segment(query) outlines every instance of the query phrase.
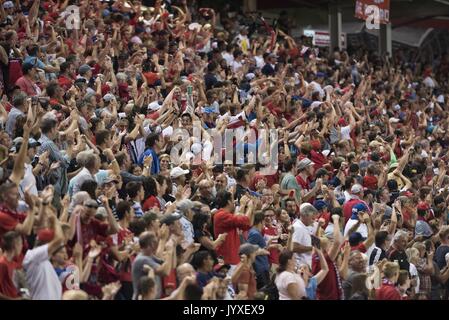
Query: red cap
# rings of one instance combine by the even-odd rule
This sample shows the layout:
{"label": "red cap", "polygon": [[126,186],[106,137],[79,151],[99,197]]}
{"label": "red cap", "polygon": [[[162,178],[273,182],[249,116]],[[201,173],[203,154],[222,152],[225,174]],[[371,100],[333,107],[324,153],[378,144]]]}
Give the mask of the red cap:
{"label": "red cap", "polygon": [[51,229],[46,228],[40,230],[37,235],[37,240],[41,241],[39,242],[47,243],[53,240],[54,236],[54,231]]}
{"label": "red cap", "polygon": [[343,126],[347,126],[347,124],[344,118],[340,118],[338,122],[338,125]]}

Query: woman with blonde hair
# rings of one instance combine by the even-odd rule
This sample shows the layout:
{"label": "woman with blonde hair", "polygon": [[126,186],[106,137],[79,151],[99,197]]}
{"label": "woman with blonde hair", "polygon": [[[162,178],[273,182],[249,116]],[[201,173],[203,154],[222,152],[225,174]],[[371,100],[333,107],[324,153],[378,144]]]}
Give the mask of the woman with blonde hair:
{"label": "woman with blonde hair", "polygon": [[410,248],[406,249],[406,252],[407,258],[410,264],[409,272],[411,280],[411,284],[412,292],[413,290],[416,295],[420,290],[420,280],[418,275],[417,264],[419,263],[420,255],[419,250],[416,248],[411,247],[413,248]]}

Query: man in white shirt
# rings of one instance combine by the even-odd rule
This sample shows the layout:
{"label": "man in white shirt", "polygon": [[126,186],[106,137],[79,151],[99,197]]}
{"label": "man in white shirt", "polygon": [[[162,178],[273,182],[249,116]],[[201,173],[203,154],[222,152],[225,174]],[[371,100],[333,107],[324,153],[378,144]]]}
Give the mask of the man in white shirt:
{"label": "man in white shirt", "polygon": [[177,206],[177,210],[182,216],[180,220],[180,222],[182,226],[182,230],[184,235],[184,239],[186,246],[192,244],[194,241],[194,231],[193,226],[191,222],[193,218],[193,214],[192,209],[194,207],[194,203],[190,200],[189,199],[185,199],[178,202]]}
{"label": "man in white shirt", "polygon": [[308,264],[311,268],[312,262],[312,239],[310,229],[307,227],[313,225],[317,211],[310,203],[303,203],[300,208],[300,218],[293,225],[294,229],[293,236],[293,250],[296,260],[298,266],[301,264]]}
{"label": "man in white shirt", "polygon": [[54,268],[49,260],[52,255],[60,249],[64,245],[63,240],[64,238],[60,223],[56,216],[50,215],[48,218],[52,230],[44,229],[39,232],[37,239],[36,247],[32,250],[28,250],[24,258],[23,265],[26,275],[26,280],[29,287],[30,293],[33,300],[61,300],[62,296],[62,286]]}
{"label": "man in white shirt", "polygon": [[[359,214],[363,215],[364,213],[368,213],[369,211],[368,207],[363,203],[359,203],[355,205],[354,205],[352,209],[352,216],[347,222],[345,226],[344,233],[344,237],[349,236],[349,232],[352,227],[359,223]],[[366,224],[362,223],[354,232],[358,232],[361,234],[363,238],[367,238],[368,236],[368,229]]]}

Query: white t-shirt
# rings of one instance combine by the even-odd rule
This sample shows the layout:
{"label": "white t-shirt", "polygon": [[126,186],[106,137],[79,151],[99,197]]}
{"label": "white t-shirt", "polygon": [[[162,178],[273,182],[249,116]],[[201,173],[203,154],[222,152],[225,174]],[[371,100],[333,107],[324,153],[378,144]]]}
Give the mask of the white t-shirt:
{"label": "white t-shirt", "polygon": [[410,273],[411,278],[416,278],[416,282],[415,293],[419,293],[420,285],[420,281],[417,268],[416,267],[414,264],[410,263],[409,271]]}
{"label": "white t-shirt", "polygon": [[[310,231],[303,223],[299,218],[294,223],[293,243],[297,243],[303,246],[311,246],[312,244],[311,239],[311,235]],[[312,251],[307,252],[299,254],[298,253],[294,253],[296,260],[298,266],[303,263],[308,264],[311,268],[312,262]]]}
{"label": "white t-shirt", "polygon": [[348,126],[342,127],[341,128],[341,140],[349,140],[351,139],[350,134],[351,130],[349,124]]}
{"label": "white t-shirt", "polygon": [[49,245],[45,244],[34,249],[27,251],[23,262],[23,266],[26,273],[26,280],[33,300],[62,300],[62,287],[55,270],[49,260],[48,249]]}
{"label": "white t-shirt", "polygon": [[262,69],[264,67],[265,63],[265,62],[262,56],[254,56],[255,60],[256,60],[256,64],[257,68]]}
{"label": "white t-shirt", "polygon": [[231,68],[234,73],[239,71],[243,66],[243,64],[242,63],[235,60],[231,62],[230,65]]}
{"label": "white t-shirt", "polygon": [[279,300],[291,300],[288,294],[288,285],[293,283],[298,285],[299,294],[300,298],[306,296],[305,285],[304,281],[300,275],[289,271],[284,271],[277,276],[276,275],[275,283],[278,289],[279,295]]}
{"label": "white t-shirt", "polygon": [[231,67],[231,63],[235,60],[234,59],[233,55],[227,52],[223,52],[222,55],[222,56],[226,61],[229,67],[230,65]]}
{"label": "white t-shirt", "polygon": [[[348,236],[348,233],[351,228],[355,225],[357,224],[358,220],[350,219],[349,219],[345,226],[344,233],[344,237]],[[368,229],[366,225],[367,224],[360,224],[360,225],[356,231],[357,232],[358,232],[363,236],[361,237],[367,238],[368,236]]]}

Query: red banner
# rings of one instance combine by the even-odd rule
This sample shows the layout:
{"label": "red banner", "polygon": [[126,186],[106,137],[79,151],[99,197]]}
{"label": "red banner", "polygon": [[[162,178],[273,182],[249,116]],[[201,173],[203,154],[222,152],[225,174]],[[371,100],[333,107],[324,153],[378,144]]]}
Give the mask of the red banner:
{"label": "red banner", "polygon": [[[379,21],[381,24],[385,24],[389,22],[390,14],[390,0],[357,0],[355,7],[355,17],[361,19],[366,20],[371,16],[369,15],[374,15],[379,14]],[[367,12],[366,10],[368,6],[374,6],[374,10],[370,10]]]}

